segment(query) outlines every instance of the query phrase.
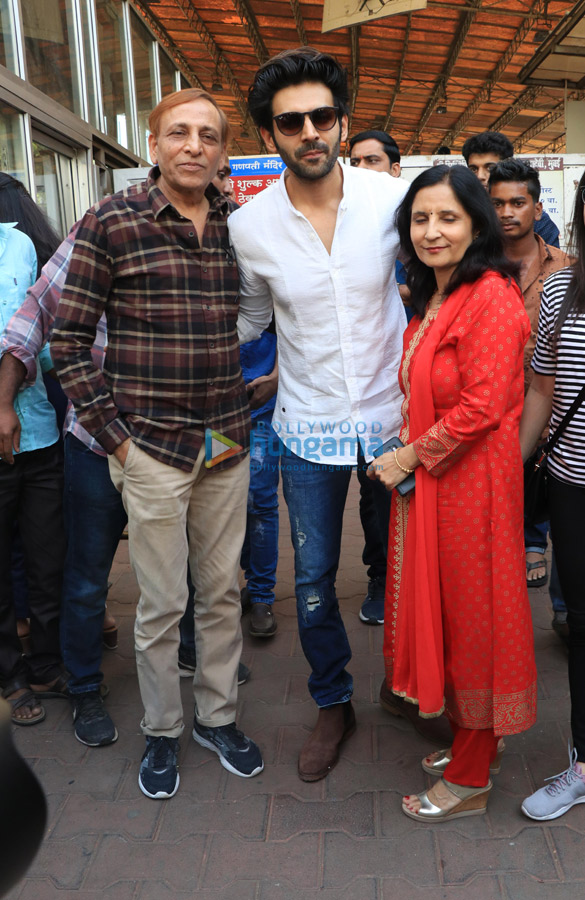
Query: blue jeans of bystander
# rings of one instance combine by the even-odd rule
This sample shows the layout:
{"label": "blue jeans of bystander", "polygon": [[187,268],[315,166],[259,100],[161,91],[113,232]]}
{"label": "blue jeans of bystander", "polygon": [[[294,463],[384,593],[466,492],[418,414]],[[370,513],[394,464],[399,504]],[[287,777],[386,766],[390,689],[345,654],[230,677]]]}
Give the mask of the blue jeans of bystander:
{"label": "blue jeans of bystander", "polygon": [[247,506],[247,527],[240,563],[244,572],[251,601],[273,604],[278,556],[278,532],[279,528],[278,501],[280,442],[271,427],[272,410],[256,417],[252,424],[250,459],[250,484]]}
{"label": "blue jeans of bystander", "polygon": [[121,497],[111,481],[107,458],[99,456],[71,434],[67,434],[65,441],[65,522],[68,540],[64,582],[61,621],[61,640],[63,659],[70,674],[69,689],[74,695],[99,689],[103,676],[101,672],[103,623],[107,593],[108,578],[115,553],[127,520]]}

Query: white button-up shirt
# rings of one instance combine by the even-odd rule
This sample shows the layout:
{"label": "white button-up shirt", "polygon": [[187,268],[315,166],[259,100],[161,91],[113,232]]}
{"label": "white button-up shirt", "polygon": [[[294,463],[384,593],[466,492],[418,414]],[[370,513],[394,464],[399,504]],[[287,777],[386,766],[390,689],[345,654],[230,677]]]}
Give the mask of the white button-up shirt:
{"label": "white button-up shirt", "polygon": [[279,357],[279,386],[272,426],[287,447],[303,459],[325,464],[356,464],[358,439],[368,460],[384,440],[399,433],[402,397],[397,378],[406,318],[395,280],[395,264],[399,243],[394,221],[396,210],[408,187],[403,181],[378,172],[342,166],[343,190],[330,255],[308,219],[291,204],[285,184],[285,176],[232,214],[227,223],[240,270],[241,288],[239,329],[241,342],[256,338],[269,320],[274,305]]}

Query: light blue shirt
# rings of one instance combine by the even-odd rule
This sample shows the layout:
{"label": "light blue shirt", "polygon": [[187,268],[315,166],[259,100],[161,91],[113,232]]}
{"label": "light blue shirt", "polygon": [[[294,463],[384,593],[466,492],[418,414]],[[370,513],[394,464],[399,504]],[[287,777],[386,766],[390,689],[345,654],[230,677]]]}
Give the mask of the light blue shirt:
{"label": "light blue shirt", "polygon": [[[27,290],[37,280],[37,256],[32,241],[15,227],[16,223],[0,224],[0,333],[4,331],[10,319],[23,303]],[[20,452],[25,452],[49,446],[56,442],[59,436],[54,409],[48,400],[41,372],[52,367],[48,351],[42,351],[39,357],[36,382],[31,386],[20,391],[13,405],[20,421],[22,430],[20,445]]]}

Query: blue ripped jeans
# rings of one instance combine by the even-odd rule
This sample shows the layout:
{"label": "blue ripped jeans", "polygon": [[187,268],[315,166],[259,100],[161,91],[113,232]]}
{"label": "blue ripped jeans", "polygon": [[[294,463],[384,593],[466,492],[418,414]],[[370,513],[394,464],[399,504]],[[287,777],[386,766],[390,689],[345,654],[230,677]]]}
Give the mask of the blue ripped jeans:
{"label": "blue ripped jeans", "polygon": [[308,684],[311,695],[320,708],[344,702],[350,699],[353,691],[353,679],[345,668],[351,658],[351,651],[335,590],[335,582],[340,553],[343,513],[352,470],[350,466],[338,466],[308,462],[286,450],[282,446],[281,471],[284,495],[288,508],[295,559],[295,585],[299,634],[303,651],[312,669]]}

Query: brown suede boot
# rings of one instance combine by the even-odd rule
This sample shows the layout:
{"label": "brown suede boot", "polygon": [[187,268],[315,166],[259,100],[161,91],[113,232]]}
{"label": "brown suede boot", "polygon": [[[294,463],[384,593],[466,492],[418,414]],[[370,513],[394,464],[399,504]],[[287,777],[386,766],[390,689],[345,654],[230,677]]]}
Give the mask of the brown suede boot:
{"label": "brown suede boot", "polygon": [[325,777],[337,763],[339,756],[339,748],[342,742],[351,736],[355,731],[356,725],[355,716],[351,701],[329,707],[319,709],[318,721],[313,731],[300,752],[298,766],[298,773],[301,780],[308,782],[316,781]]}

